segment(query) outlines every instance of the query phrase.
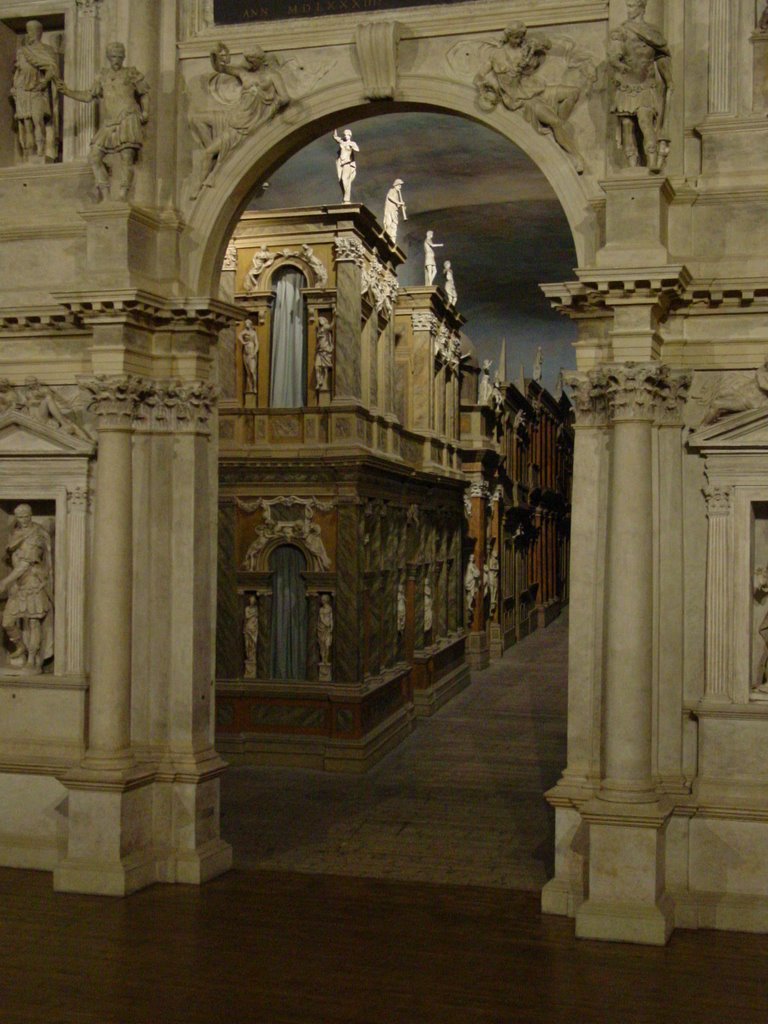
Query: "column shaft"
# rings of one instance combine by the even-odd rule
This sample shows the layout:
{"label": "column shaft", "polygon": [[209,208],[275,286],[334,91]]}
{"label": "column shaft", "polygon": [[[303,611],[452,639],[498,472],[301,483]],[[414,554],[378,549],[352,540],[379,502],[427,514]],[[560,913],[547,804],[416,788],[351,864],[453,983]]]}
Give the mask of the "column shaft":
{"label": "column shaft", "polygon": [[130,428],[103,428],[99,430],[97,493],[94,522],[94,546],[91,596],[92,618],[92,642],[88,758],[125,759],[130,743],[131,633],[132,619],[132,437]]}

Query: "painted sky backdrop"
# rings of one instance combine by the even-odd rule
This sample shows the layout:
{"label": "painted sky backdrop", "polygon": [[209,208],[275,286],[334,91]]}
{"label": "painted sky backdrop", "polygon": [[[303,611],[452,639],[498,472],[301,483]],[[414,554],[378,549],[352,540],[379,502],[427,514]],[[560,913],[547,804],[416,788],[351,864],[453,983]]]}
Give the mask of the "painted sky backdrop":
{"label": "painted sky backdrop", "polygon": [[[339,123],[338,129],[351,128],[360,149],[351,200],[366,204],[381,221],[385,194],[396,177],[403,178],[408,220],[400,225],[397,242],[409,257],[397,274],[402,285],[423,284],[423,241],[427,229],[434,230],[434,241],[445,243],[437,257],[451,259],[459,298],[458,309],[467,319],[466,331],[480,358],[497,359],[502,338],[507,337],[507,379],[518,378],[521,362],[530,377],[536,346],[544,346],[544,384],[553,389],[560,369],[576,366],[571,344],[576,334],[571,323],[552,311],[538,287],[539,283],[573,279],[577,256],[563,210],[545,177],[520,149],[483,125],[450,115],[423,113],[394,113],[356,122]],[[256,210],[340,202],[341,196],[335,173],[336,146],[330,133],[314,141],[280,167],[249,203]],[[439,259],[437,284],[442,282],[442,263]]]}

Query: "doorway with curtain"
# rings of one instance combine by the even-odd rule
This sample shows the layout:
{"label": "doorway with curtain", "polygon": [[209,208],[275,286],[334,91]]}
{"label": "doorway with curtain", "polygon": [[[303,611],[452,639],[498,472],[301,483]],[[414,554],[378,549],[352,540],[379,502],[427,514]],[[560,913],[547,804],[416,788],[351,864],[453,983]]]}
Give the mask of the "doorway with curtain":
{"label": "doorway with curtain", "polygon": [[305,679],[307,674],[307,611],[306,588],[302,574],[306,568],[306,559],[299,549],[291,545],[282,545],[274,550],[270,557],[270,569],[272,573],[271,656],[270,673],[273,679],[294,680]]}
{"label": "doorway with curtain", "polygon": [[273,279],[275,296],[272,323],[270,389],[270,406],[274,408],[298,408],[307,404],[307,365],[306,320],[303,290],[308,285],[305,277],[296,267],[288,266],[277,271]]}

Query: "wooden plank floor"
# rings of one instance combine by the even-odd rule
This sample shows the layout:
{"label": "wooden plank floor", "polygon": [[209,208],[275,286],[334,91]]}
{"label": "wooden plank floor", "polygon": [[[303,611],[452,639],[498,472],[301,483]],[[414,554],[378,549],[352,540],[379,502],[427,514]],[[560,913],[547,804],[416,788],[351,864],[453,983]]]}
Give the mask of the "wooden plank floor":
{"label": "wooden plank floor", "polygon": [[509,650],[501,661],[474,676],[472,684],[431,718],[419,720],[415,733],[363,777],[271,767],[231,768],[222,780],[222,831],[234,848],[237,867],[467,884],[539,891],[553,871],[554,815],[541,794],[556,782],[564,765],[566,741],[567,620],[564,615],[547,629],[537,632]]}
{"label": "wooden plank floor", "polygon": [[553,821],[540,794],[557,778],[565,755],[565,620],[523,642],[431,720],[423,721],[408,741],[364,778],[270,769],[238,769],[228,773],[223,785],[224,835],[235,844],[237,870],[203,887],[156,886],[124,900],[54,894],[49,874],[0,870],[0,1024],[534,1024],[764,1024],[768,1018],[768,936],[678,931],[665,949],[575,941],[572,921],[540,915],[538,890],[550,871]]}
{"label": "wooden plank floor", "polygon": [[569,921],[540,915],[536,895],[495,889],[282,873],[234,871],[202,888],[157,885],[126,900],[53,894],[48,874],[0,870],[0,1021],[4,1024],[389,1024],[681,1024],[764,1024],[768,1013],[768,936],[678,931],[666,949],[576,941]]}

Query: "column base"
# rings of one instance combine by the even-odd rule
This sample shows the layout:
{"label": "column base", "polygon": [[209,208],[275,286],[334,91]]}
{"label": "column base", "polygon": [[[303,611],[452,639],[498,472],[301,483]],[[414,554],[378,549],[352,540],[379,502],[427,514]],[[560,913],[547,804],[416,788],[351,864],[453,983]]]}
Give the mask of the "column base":
{"label": "column base", "polygon": [[588,939],[664,946],[668,941],[674,928],[674,902],[668,894],[664,894],[653,906],[646,906],[632,902],[614,902],[589,899],[579,907],[576,913],[576,937]]}
{"label": "column base", "polygon": [[589,878],[587,898],[576,911],[576,936],[582,938],[661,945],[668,941],[674,926],[674,904],[666,889],[665,869],[666,853],[666,832],[672,808],[667,800],[653,800],[642,803],[632,801],[630,793],[630,802],[620,803],[598,798],[588,802],[580,811],[589,828]]}
{"label": "column base", "polygon": [[103,771],[81,767],[68,773],[60,781],[68,790],[68,817],[67,852],[64,858],[54,869],[54,890],[59,891],[118,896],[124,896],[157,881],[157,868],[153,837],[153,772],[138,767],[123,771]]}

